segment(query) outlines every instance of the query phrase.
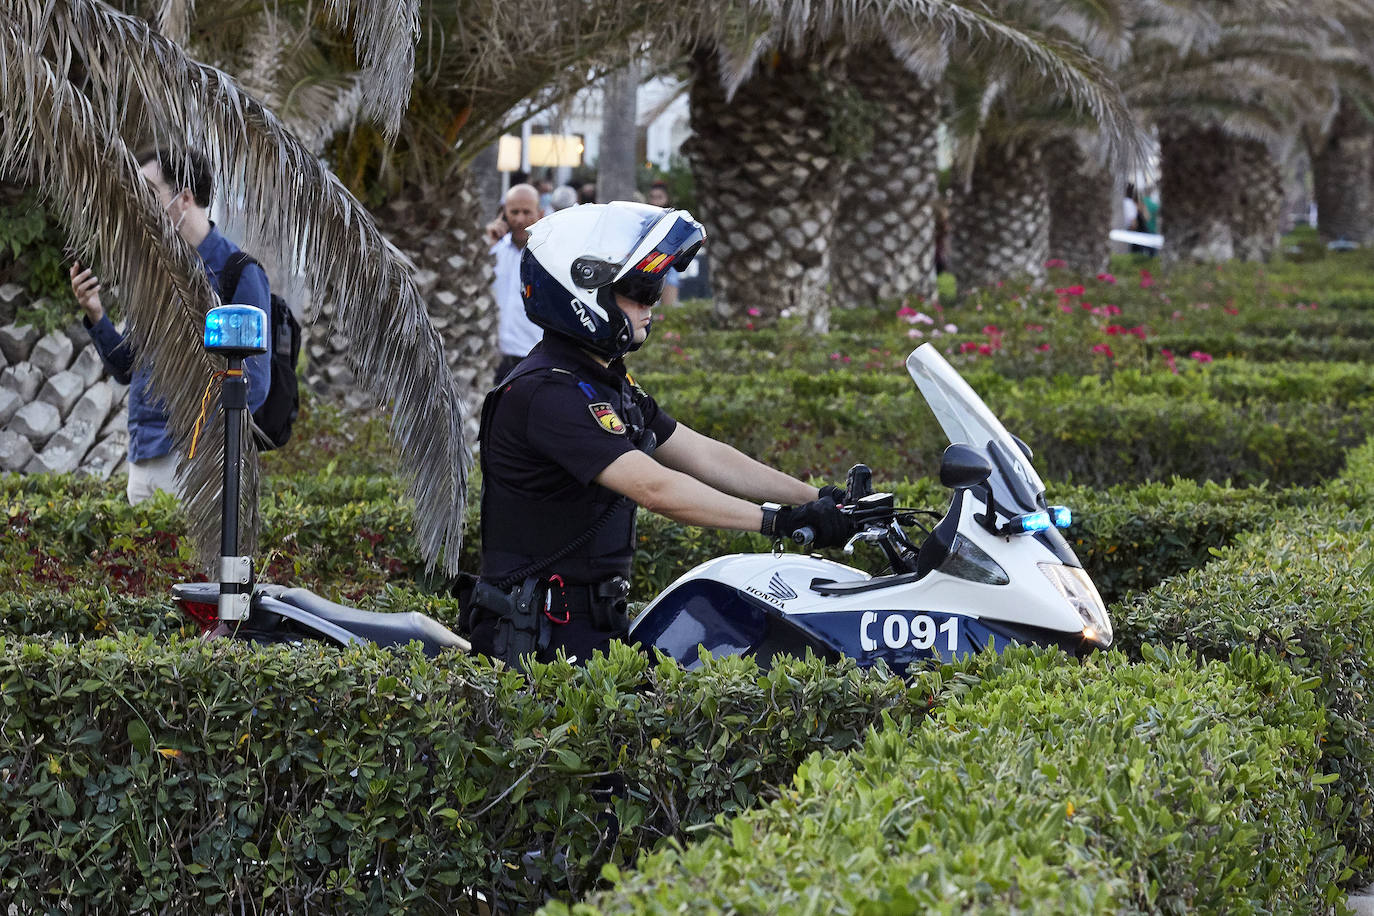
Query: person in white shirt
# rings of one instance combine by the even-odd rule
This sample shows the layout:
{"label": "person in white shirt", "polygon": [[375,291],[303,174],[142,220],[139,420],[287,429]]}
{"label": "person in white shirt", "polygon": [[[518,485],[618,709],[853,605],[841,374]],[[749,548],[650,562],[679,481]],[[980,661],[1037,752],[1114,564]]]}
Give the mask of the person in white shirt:
{"label": "person in white shirt", "polygon": [[520,184],[510,187],[504,199],[503,216],[507,231],[489,250],[495,261],[495,279],[491,288],[499,310],[498,343],[502,357],[496,369],[495,384],[499,384],[511,370],[543,338],[543,330],[526,317],[521,291],[520,272],[521,259],[529,238],[529,229],[541,216],[538,190],[529,184]]}

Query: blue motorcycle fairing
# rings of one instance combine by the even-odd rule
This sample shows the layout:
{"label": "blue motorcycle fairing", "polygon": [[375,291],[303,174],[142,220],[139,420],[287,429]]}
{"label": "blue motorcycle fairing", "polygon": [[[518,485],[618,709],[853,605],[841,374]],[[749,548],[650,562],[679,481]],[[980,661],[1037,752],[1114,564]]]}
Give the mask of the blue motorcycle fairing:
{"label": "blue motorcycle fairing", "polygon": [[700,579],[685,582],[661,598],[631,627],[630,638],[647,648],[657,648],[691,670],[700,665],[700,648],[715,656],[751,654],[765,669],[777,654],[804,656],[807,649],[826,660],[837,661],[840,655],[831,647],[794,623],[776,608],[732,586],[713,580]]}

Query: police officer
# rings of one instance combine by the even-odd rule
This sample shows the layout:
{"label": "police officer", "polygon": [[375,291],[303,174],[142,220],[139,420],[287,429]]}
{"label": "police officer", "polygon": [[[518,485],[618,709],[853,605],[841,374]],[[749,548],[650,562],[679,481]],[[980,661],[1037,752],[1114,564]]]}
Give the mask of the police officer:
{"label": "police officer", "polygon": [[522,294],[527,317],[545,330],[543,341],[486,396],[479,437],[483,473],[481,573],[465,623],[475,648],[516,665],[526,653],[548,661],[561,648],[578,661],[627,633],[626,598],[635,542],[635,512],[638,505],[683,523],[785,536],[806,525],[814,531],[816,546],[841,545],[855,529],[837,507],[842,488],[817,488],[760,463],[675,421],[628,374],[621,358],[644,343],[667,270],[687,268],[704,240],[704,230],[687,212],[624,202],[559,210],[533,225],[521,265]]}

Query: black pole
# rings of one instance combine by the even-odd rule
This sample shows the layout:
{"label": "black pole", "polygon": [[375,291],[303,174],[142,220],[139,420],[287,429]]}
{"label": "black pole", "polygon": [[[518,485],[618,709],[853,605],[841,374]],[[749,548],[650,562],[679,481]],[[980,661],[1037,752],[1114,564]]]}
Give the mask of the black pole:
{"label": "black pole", "polygon": [[228,360],[228,369],[222,385],[222,404],[225,420],[225,442],[223,467],[220,588],[220,615],[222,619],[241,619],[247,609],[230,597],[249,593],[251,588],[237,568],[239,561],[238,535],[239,531],[241,435],[244,413],[247,409],[248,381],[243,371],[243,358],[230,356]]}

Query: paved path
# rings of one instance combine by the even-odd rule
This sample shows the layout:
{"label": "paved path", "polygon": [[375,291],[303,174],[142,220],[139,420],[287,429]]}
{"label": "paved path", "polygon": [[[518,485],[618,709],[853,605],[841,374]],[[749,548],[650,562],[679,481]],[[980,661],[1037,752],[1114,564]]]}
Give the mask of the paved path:
{"label": "paved path", "polygon": [[1352,894],[1348,898],[1348,905],[1356,916],[1374,916],[1374,884]]}

